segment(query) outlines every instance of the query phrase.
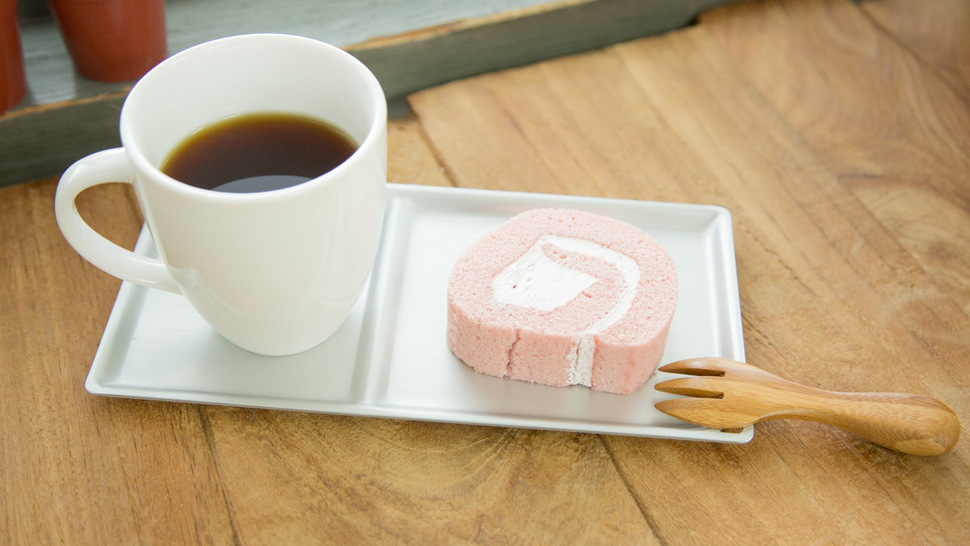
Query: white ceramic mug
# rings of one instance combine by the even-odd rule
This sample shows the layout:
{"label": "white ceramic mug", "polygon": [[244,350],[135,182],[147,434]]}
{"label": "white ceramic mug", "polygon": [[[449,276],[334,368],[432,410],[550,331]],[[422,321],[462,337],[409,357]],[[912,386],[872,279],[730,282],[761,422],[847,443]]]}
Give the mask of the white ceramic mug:
{"label": "white ceramic mug", "polygon": [[[386,130],[387,102],[376,77],[361,63],[343,50],[311,39],[289,35],[255,34],[220,39],[187,49],[156,66],[133,87],[122,108],[120,123],[122,147],[89,155],[71,166],[60,179],[55,200],[56,219],[66,239],[88,262],[127,281],[183,294],[205,320],[232,343],[265,356],[293,354],[320,344],[341,325],[361,292],[377,253],[385,206],[387,158]],[[340,128],[360,145],[343,164],[317,178],[292,187],[257,193],[235,194],[196,188],[172,179],[158,170],[171,151],[194,131],[231,116],[260,112],[291,113],[324,120]],[[162,260],[141,257],[103,238],[82,220],[73,201],[87,187],[110,182],[131,183]]]}

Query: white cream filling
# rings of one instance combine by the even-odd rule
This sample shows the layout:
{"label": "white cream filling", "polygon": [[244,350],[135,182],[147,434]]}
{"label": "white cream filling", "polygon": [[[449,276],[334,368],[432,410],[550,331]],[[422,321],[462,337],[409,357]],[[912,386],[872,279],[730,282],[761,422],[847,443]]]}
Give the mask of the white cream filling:
{"label": "white cream filling", "polygon": [[595,350],[595,336],[625,316],[632,304],[641,275],[640,267],[633,259],[619,252],[588,240],[548,235],[541,238],[515,262],[507,267],[493,279],[492,285],[495,297],[499,302],[537,309],[543,311],[549,311],[568,303],[599,279],[588,274],[562,265],[548,258],[542,250],[543,245],[549,244],[566,251],[584,255],[603,260],[616,267],[625,284],[614,307],[588,329],[573,338],[573,346],[567,358],[569,367],[568,374],[569,384],[591,386],[592,367]]}
{"label": "white cream filling", "polygon": [[548,236],[538,241],[516,261],[494,278],[492,284],[495,298],[500,302],[545,311],[549,311],[568,303],[599,279],[580,271],[567,267],[548,258],[541,248],[547,242]]}

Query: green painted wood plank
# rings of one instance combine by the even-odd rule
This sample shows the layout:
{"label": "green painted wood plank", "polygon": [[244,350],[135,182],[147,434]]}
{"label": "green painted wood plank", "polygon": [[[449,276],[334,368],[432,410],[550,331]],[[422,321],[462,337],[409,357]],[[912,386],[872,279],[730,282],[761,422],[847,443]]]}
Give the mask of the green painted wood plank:
{"label": "green painted wood plank", "polygon": [[535,7],[493,17],[463,22],[396,38],[375,40],[346,48],[375,72],[389,97],[395,98],[441,83],[491,71],[525,65],[556,57],[592,50],[618,43],[679,28],[691,23],[703,10],[731,0],[713,0],[690,2],[675,0],[579,0]]}
{"label": "green painted wood plank", "polygon": [[[263,30],[307,35],[345,47],[374,70],[392,101],[412,92],[450,80],[593,49],[678,28],[690,23],[702,10],[735,0],[566,0],[535,6],[535,0],[490,0],[482,16],[448,19],[458,12],[453,7],[431,18],[432,6],[453,5],[445,0],[427,0],[420,17],[408,19],[408,23],[442,21],[386,38],[372,38],[361,33],[395,26],[373,24],[361,19],[330,17],[330,24],[343,19],[343,31],[319,23],[321,6],[334,6],[339,3],[307,0],[293,0],[274,22],[263,24]],[[118,144],[118,116],[128,84],[103,85],[72,75],[68,83],[56,84],[44,94],[32,90],[31,104],[0,117],[0,186],[57,175],[79,157]],[[282,0],[261,3],[224,0],[169,1],[170,35],[183,36],[174,51],[214,37],[255,31],[252,21],[224,21],[215,29],[203,30],[214,15],[235,6],[252,17],[255,13],[273,22],[272,8]],[[33,51],[41,60],[33,64],[34,76],[40,71],[63,72],[67,53]],[[380,12],[387,25],[395,13],[387,0],[367,0],[360,3]],[[361,38],[356,45],[341,44],[341,39]],[[189,16],[194,5],[197,21],[192,23]],[[57,91],[58,84],[70,89]]]}

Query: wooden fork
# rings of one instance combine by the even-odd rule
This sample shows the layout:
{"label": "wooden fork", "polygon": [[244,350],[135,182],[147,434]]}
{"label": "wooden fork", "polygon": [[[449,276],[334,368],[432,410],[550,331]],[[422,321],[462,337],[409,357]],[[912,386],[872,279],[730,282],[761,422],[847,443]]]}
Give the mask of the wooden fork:
{"label": "wooden fork", "polygon": [[839,427],[879,445],[905,453],[924,456],[940,455],[951,450],[958,441],[960,430],[959,418],[949,407],[930,397],[911,394],[881,393],[847,393],[826,391],[794,383],[747,364],[724,358],[699,358],[679,361],[662,366],[658,370],[692,376],[664,381],[656,385],[656,390],[689,397],[662,401],[654,405],[658,410],[685,421],[707,427],[725,429],[744,427],[764,420],[787,418],[815,421]]}

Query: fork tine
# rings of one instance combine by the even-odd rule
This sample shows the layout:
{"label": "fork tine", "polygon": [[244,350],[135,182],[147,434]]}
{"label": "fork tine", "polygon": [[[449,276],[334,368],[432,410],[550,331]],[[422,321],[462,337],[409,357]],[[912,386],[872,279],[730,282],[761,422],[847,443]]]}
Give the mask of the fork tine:
{"label": "fork tine", "polygon": [[654,404],[655,408],[662,412],[680,419],[692,422],[691,417],[695,415],[699,410],[702,411],[710,408],[709,404],[714,404],[718,401],[711,399],[675,398],[661,401]]}
{"label": "fork tine", "polygon": [[725,376],[725,370],[718,366],[717,359],[701,358],[694,358],[673,362],[660,367],[659,370],[664,372],[675,373],[698,376]]}
{"label": "fork tine", "polygon": [[693,397],[704,398],[723,398],[724,394],[722,390],[718,388],[718,381],[705,377],[686,377],[661,382],[655,385],[655,389],[662,392]]}
{"label": "fork tine", "polygon": [[737,432],[739,427],[750,425],[754,421],[746,420],[739,420],[730,414],[726,414],[715,410],[718,400],[710,399],[682,398],[664,400],[656,403],[655,408],[661,412],[686,422],[705,427],[724,430],[726,432]]}

